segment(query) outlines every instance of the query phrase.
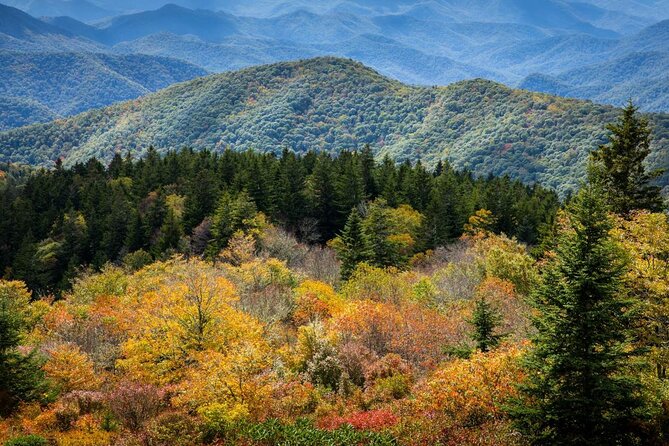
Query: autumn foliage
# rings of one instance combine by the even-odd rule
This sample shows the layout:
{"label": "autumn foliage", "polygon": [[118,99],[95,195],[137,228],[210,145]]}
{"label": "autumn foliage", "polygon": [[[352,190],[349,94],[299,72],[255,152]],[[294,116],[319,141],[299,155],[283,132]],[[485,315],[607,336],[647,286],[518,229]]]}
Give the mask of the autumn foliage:
{"label": "autumn foliage", "polygon": [[[470,222],[467,236],[447,250],[425,253],[413,268],[360,263],[342,284],[337,275],[307,267],[294,258],[310,251],[273,227],[253,236],[236,232],[215,263],[177,257],[138,268],[107,266],[100,273],[81,275],[63,299],[33,298],[20,282],[0,282],[0,292],[17,302],[24,322],[20,332],[20,352],[34,351],[41,359],[41,369],[50,389],[45,398],[22,402],[11,416],[0,420],[0,441],[43,441],[58,445],[163,445],[236,444],[505,445],[525,445],[504,412],[508,400],[518,397],[518,386],[525,378],[521,361],[528,348],[529,316],[526,295],[537,279],[537,266],[520,243],[487,231],[490,215],[480,211]],[[648,229],[667,222],[656,215],[640,213],[627,220],[621,220],[614,231],[635,260],[629,274],[635,292],[647,298],[642,313],[649,323],[659,324],[665,310],[662,298],[666,293],[666,232],[650,233]],[[476,351],[471,317],[479,300],[486,300],[498,314],[501,345],[486,352]],[[638,341],[648,346],[659,373],[664,373],[667,355],[656,334]],[[407,208],[394,211],[398,228],[407,217],[404,230],[411,234],[419,220]],[[321,281],[310,272],[333,280]]]}

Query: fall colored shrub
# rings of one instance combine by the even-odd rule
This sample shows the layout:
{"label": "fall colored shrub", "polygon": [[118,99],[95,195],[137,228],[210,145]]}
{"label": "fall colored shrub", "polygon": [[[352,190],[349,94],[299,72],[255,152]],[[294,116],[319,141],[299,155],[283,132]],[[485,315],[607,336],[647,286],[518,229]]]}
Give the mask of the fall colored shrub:
{"label": "fall colored shrub", "polygon": [[146,427],[147,446],[193,446],[199,443],[200,430],[197,421],[192,417],[186,414],[179,412],[170,411],[159,415],[148,423]]}
{"label": "fall colored shrub", "polygon": [[381,409],[377,410],[355,412],[346,416],[339,416],[333,415],[319,419],[317,425],[320,429],[331,430],[335,430],[340,428],[345,425],[349,425],[357,430],[370,431],[378,432],[388,429],[398,423],[398,417],[388,410]]}
{"label": "fall colored shrub", "polygon": [[312,280],[304,280],[295,290],[295,308],[293,312],[293,320],[296,325],[303,325],[320,320],[325,320],[342,311],[345,304],[343,300],[335,291],[332,286],[324,283]]}
{"label": "fall colored shrub", "polygon": [[66,393],[76,390],[94,390],[100,386],[101,381],[94,370],[92,360],[76,346],[68,344],[62,344],[49,350],[49,358],[44,367],[46,376],[54,382],[62,392]]}
{"label": "fall colored shrub", "polygon": [[150,419],[157,415],[164,405],[163,393],[157,387],[147,384],[142,384],[135,382],[123,382],[116,387],[108,396],[108,403],[115,417],[122,422],[125,427],[136,432]]}
{"label": "fall colored shrub", "polygon": [[428,417],[443,415],[462,424],[480,424],[489,421],[504,418],[503,403],[516,394],[516,386],[523,378],[519,362],[521,351],[518,347],[507,347],[488,353],[476,353],[469,359],[455,359],[441,367],[416,389],[415,413]]}
{"label": "fall colored shrub", "polygon": [[361,263],[353,272],[350,278],[343,286],[341,292],[346,299],[353,300],[369,300],[379,302],[384,302],[397,304],[404,300],[409,298],[412,294],[411,284],[394,268],[380,268]]}

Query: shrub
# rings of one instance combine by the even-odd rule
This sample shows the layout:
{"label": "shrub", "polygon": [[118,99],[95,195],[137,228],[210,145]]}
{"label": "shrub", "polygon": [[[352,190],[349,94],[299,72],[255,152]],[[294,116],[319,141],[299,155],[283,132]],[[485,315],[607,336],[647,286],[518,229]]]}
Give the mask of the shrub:
{"label": "shrub", "polygon": [[377,432],[385,430],[397,424],[398,418],[391,411],[383,410],[376,410],[357,412],[344,417],[336,416],[327,417],[319,420],[318,426],[323,429],[330,430],[340,429],[344,426],[348,425],[359,431],[368,431]]}
{"label": "shrub", "polygon": [[156,415],[159,411],[162,405],[162,396],[160,390],[154,386],[136,383],[123,383],[108,395],[110,407],[114,415],[129,429],[135,431],[140,429],[144,423]]}
{"label": "shrub", "polygon": [[47,446],[47,440],[41,436],[35,435],[28,435],[26,436],[17,437],[8,441],[4,443],[4,446]]}
{"label": "shrub", "polygon": [[123,264],[128,270],[133,271],[137,271],[147,265],[151,264],[153,261],[152,255],[142,249],[139,250],[128,254],[123,258]]}
{"label": "shrub", "polygon": [[199,430],[196,421],[191,417],[185,414],[178,412],[168,412],[160,415],[150,422],[147,427],[148,446],[191,446],[197,443],[199,436]]}

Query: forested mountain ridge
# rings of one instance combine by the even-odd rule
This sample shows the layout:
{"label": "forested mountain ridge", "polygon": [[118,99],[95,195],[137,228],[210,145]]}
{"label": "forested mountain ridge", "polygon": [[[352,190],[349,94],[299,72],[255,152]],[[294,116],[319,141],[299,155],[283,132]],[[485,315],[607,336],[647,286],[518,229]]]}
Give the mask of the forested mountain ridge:
{"label": "forested mountain ridge", "polygon": [[89,39],[80,36],[72,32],[33,17],[15,8],[0,3],[0,49],[31,52],[60,51],[99,51],[103,46]]}
{"label": "forested mountain ridge", "polygon": [[[221,151],[226,148],[279,152],[285,147],[301,153],[311,149],[332,153],[358,149],[370,143],[377,156],[389,155],[398,161],[420,159],[431,166],[441,159],[448,159],[456,169],[470,169],[477,174],[509,175],[528,183],[539,182],[564,194],[577,188],[584,177],[587,154],[606,140],[604,124],[614,120],[618,113],[616,108],[513,89],[485,80],[464,81],[445,87],[414,87],[386,78],[359,63],[335,58],[317,58],[304,61],[274,64],[196,79],[135,100],[84,113],[71,118],[0,133],[0,160],[48,166],[61,157],[67,166],[92,157],[108,160],[117,152],[144,153],[151,145],[161,152],[186,146]],[[655,127],[654,151],[649,160],[654,167],[669,167],[669,117],[661,114],[650,115]]]}
{"label": "forested mountain ridge", "polygon": [[[44,122],[121,101],[135,98],[178,82],[187,80],[206,74],[203,69],[179,60],[161,57],[138,55],[115,55],[88,53],[19,53],[0,50],[0,97],[5,103],[20,99],[22,103],[32,102],[41,106],[36,110],[29,107],[19,111],[16,107],[3,108],[0,114],[0,130],[36,122]],[[43,107],[48,113],[42,112]]]}
{"label": "forested mountain ridge", "polygon": [[[623,86],[614,88],[616,63],[650,51],[666,58],[669,53],[666,23],[656,21],[667,18],[661,1],[639,2],[639,15],[634,15],[634,9],[567,0],[523,0],[466,2],[461,0],[405,0],[392,2],[272,0],[257,2],[190,1],[110,2],[77,0],[83,14],[72,14],[75,4],[70,0],[3,0],[36,16],[32,17],[14,8],[0,7],[0,48],[25,52],[100,52],[149,55],[178,58],[212,72],[223,72],[262,64],[324,56],[335,56],[355,59],[385,75],[406,83],[422,85],[445,85],[462,80],[485,78],[511,86],[532,87],[551,94],[561,93],[621,107],[631,97],[645,111],[667,111],[666,69],[653,58],[634,58],[648,78],[631,77]],[[16,32],[16,24],[20,23],[38,32]],[[99,96],[111,96],[102,82]],[[37,111],[31,123],[40,122],[43,116]],[[57,16],[35,18],[44,14]]]}

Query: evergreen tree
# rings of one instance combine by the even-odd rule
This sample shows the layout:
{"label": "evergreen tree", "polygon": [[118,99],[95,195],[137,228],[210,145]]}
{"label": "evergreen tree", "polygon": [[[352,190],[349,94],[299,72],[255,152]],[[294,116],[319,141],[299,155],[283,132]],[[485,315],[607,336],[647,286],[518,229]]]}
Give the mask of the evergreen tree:
{"label": "evergreen tree", "polygon": [[282,222],[291,230],[296,230],[299,222],[304,215],[305,205],[304,189],[305,181],[304,171],[298,157],[292,152],[284,150],[279,163],[275,181],[276,185],[273,191],[274,195],[272,201],[276,207],[277,215],[277,219]]}
{"label": "evergreen tree", "polygon": [[591,154],[591,160],[589,168],[589,179],[591,183],[601,188],[608,204],[614,212],[625,215],[634,210],[645,209],[654,212],[661,211],[664,207],[663,201],[659,187],[651,185],[651,181],[659,175],[660,171],[647,173],[643,162],[650,153],[651,131],[648,120],[637,115],[638,109],[630,102],[624,110],[620,119],[617,123],[609,124],[607,128],[611,133],[608,144],[601,146]]}
{"label": "evergreen tree", "polygon": [[348,218],[345,226],[339,238],[340,243],[338,250],[338,255],[342,263],[341,270],[341,276],[342,280],[347,280],[358,265],[363,262],[371,260],[372,256],[368,239],[362,226],[362,221],[358,209],[353,209]]}
{"label": "evergreen tree", "polygon": [[236,231],[249,229],[253,224],[253,220],[257,214],[257,209],[255,204],[250,198],[246,192],[241,192],[236,197],[227,192],[221,197],[217,208],[212,218],[211,232],[215,240],[214,245],[209,248],[211,256],[217,254],[219,250],[226,247],[229,240]]}
{"label": "evergreen tree", "polygon": [[384,199],[391,206],[396,206],[399,199],[399,189],[400,183],[398,177],[398,169],[388,155],[386,155],[378,169],[377,168],[376,183],[378,188],[379,196]]}
{"label": "evergreen tree", "polygon": [[632,428],[642,404],[639,394],[639,384],[630,371],[632,351],[629,328],[631,304],[621,283],[626,267],[623,253],[610,237],[611,222],[599,192],[590,186],[581,191],[570,206],[565,227],[558,236],[556,256],[547,267],[540,285],[532,295],[532,302],[537,312],[533,322],[536,331],[533,339],[534,349],[526,359],[527,380],[520,388],[522,396],[511,406],[511,414],[516,420],[520,429],[527,433],[533,445],[617,445],[636,444]]}
{"label": "evergreen tree", "polygon": [[335,234],[338,227],[339,213],[335,205],[335,199],[336,195],[335,186],[335,182],[330,159],[328,155],[321,155],[316,162],[314,169],[307,181],[307,194],[309,201],[312,214],[318,223],[318,229],[320,240],[324,242],[331,239]]}
{"label": "evergreen tree", "polygon": [[419,160],[414,167],[404,179],[403,189],[408,202],[412,207],[420,212],[425,212],[429,204],[433,183],[433,177],[424,167]]}
{"label": "evergreen tree", "polygon": [[212,213],[216,204],[217,190],[214,180],[214,173],[210,170],[201,169],[189,183],[185,201],[184,220],[185,231],[188,231],[200,224],[204,218]]}
{"label": "evergreen tree", "polygon": [[27,298],[23,299],[17,295],[20,291],[13,287],[0,283],[0,416],[7,416],[15,409],[20,402],[39,400],[45,395],[46,387],[40,361],[34,354],[23,355],[17,351],[21,338],[21,333],[25,323],[23,315],[25,308],[20,308],[21,305],[27,305]]}
{"label": "evergreen tree", "polygon": [[173,209],[168,209],[164,222],[160,230],[160,238],[157,247],[158,251],[157,254],[171,250],[177,249],[182,236],[183,236],[183,229],[180,220]]}
{"label": "evergreen tree", "polygon": [[337,222],[337,227],[340,228],[344,225],[350,213],[351,209],[356,207],[365,200],[365,180],[359,159],[350,152],[343,152],[336,161],[337,165],[336,180],[336,204],[339,212]]}
{"label": "evergreen tree", "polygon": [[476,343],[477,349],[483,352],[487,352],[497,347],[505,336],[497,332],[501,319],[501,315],[485,298],[481,298],[476,301],[471,323],[474,327],[474,331],[472,338]]}
{"label": "evergreen tree", "polygon": [[369,247],[371,256],[370,261],[373,265],[382,267],[389,266],[395,266],[398,262],[398,254],[393,243],[389,240],[392,233],[391,223],[387,213],[388,205],[382,198],[370,203],[362,225],[363,229],[369,242]]}
{"label": "evergreen tree", "polygon": [[457,205],[460,198],[458,193],[457,180],[454,173],[450,168],[446,168],[440,176],[435,179],[426,214],[425,233],[426,240],[425,242],[426,246],[432,248],[444,245],[456,238],[461,234],[464,220],[463,216],[459,215]]}
{"label": "evergreen tree", "polygon": [[375,178],[374,179],[375,163],[374,156],[370,145],[366,144],[360,154],[360,162],[362,179],[364,186],[366,198],[373,199],[378,195],[377,184]]}

